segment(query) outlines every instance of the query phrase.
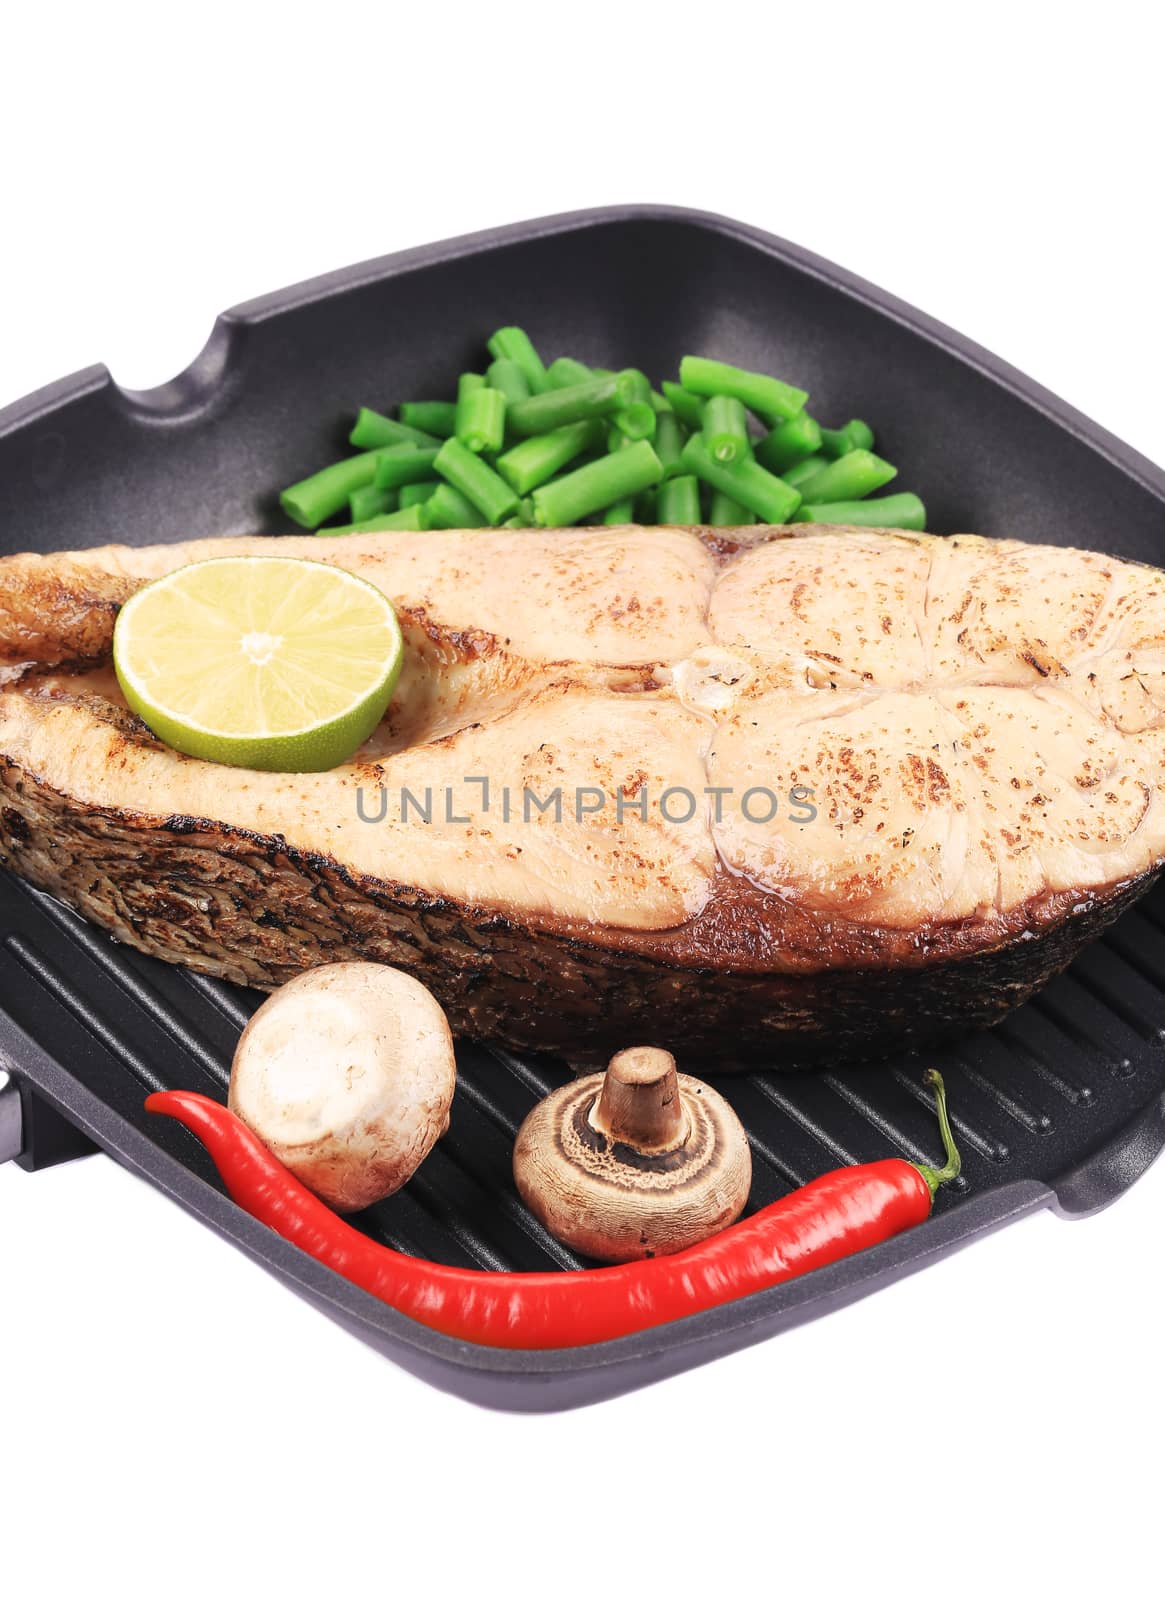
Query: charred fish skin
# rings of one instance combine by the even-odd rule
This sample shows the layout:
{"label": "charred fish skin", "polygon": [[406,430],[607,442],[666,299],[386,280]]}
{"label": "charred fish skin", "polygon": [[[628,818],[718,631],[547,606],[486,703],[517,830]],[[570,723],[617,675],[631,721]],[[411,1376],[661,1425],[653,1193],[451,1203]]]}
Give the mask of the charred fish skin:
{"label": "charred fish skin", "polygon": [[[999,541],[817,528],[705,532],[667,529],[370,536],[327,542],[326,556],[380,584],[402,612],[409,664],[385,724],[350,766],[316,778],[228,772],[165,751],[127,711],[103,660],[118,604],[141,583],[184,561],[231,553],[322,554],[314,539],[242,540],[0,561],[0,654],[16,675],[0,695],[0,862],[144,953],[263,989],[322,962],[372,958],[405,967],[433,988],[460,1035],[556,1053],[587,1067],[633,1039],[650,1039],[707,1071],[868,1058],[995,1022],[1037,989],[1151,885],[1165,860],[1165,576],[1102,556]],[[523,781],[587,783],[630,794],[638,782],[812,791],[814,821],[788,806],[773,820],[710,812],[688,828],[651,821],[461,819],[443,830],[356,825],[356,788],[489,770]]]}
{"label": "charred fish skin", "polygon": [[[424,896],[408,886],[357,881],[334,861],[297,850],[274,838],[244,835],[203,819],[175,816],[161,824],[79,806],[5,760],[0,766],[0,864],[62,900],[136,951],[247,987],[270,990],[320,963],[377,960],[407,969],[429,987],[445,1009],[456,1036],[553,1054],[587,1070],[629,1038],[650,1038],[711,1072],[809,1068],[831,1061],[872,1061],[892,1050],[930,1045],[963,1031],[993,1025],[1038,990],[1153,885],[1156,873],[1117,886],[1102,895],[1051,898],[1023,909],[993,949],[961,953],[956,932],[936,929],[932,944],[918,934],[913,953],[857,966],[832,966],[828,950],[818,971],[734,972],[714,956],[724,930],[692,930],[668,952],[640,934],[599,946],[584,931],[517,926],[503,916]],[[757,914],[746,901],[736,906],[741,918]]]}

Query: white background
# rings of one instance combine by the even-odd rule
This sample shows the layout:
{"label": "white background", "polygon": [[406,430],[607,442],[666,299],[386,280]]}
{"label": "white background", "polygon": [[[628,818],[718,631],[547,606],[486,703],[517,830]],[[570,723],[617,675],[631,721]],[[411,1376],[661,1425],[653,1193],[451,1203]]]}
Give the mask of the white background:
{"label": "white background", "polygon": [[[148,1188],[99,1157],[37,1176],[0,1168],[0,1590],[48,1596],[103,1582],[119,1594],[469,1593],[496,1584],[519,1596],[660,1587],[675,1594],[892,1592],[1112,1594],[1129,1582],[1158,1593],[1164,1165],[1106,1214],[1073,1226],[1045,1213],[845,1313],[646,1392],[586,1412],[533,1420],[478,1411],[423,1387],[337,1330]],[[0,403],[97,359],[134,389],[165,381],[193,358],[223,306],[347,262],[501,222],[610,201],[656,200],[723,211],[785,235],[879,283],[1001,353],[1146,453],[1165,463],[1161,249],[1161,10],[1147,5],[855,7],[476,7],[474,24],[452,7],[266,7],[45,8],[4,24],[0,138]],[[968,438],[967,471],[991,472]]]}

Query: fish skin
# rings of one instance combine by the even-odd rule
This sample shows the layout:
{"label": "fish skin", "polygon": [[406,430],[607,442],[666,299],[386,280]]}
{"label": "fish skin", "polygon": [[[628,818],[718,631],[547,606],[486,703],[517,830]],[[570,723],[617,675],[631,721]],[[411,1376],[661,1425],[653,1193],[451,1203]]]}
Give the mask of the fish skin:
{"label": "fish skin", "polygon": [[[645,1038],[709,1069],[868,1056],[997,1020],[1041,985],[1153,882],[1165,859],[1165,575],[1101,556],[1001,541],[816,528],[809,532],[650,529],[228,540],[0,560],[0,659],[11,679],[0,695],[0,861],[141,950],[249,985],[268,988],[321,961],[372,958],[406,966],[433,988],[459,1034],[555,1051],[583,1064]],[[106,660],[117,608],[141,584],[193,558],[275,553],[334,561],[379,584],[401,610],[407,668],[385,723],[345,769],[313,776],[242,773],[191,761],[161,747],[122,704]],[[356,788],[444,781],[485,767],[514,784],[599,782],[612,793],[706,782],[814,787],[820,824],[638,821],[507,825],[486,817],[431,828],[354,823]]]}

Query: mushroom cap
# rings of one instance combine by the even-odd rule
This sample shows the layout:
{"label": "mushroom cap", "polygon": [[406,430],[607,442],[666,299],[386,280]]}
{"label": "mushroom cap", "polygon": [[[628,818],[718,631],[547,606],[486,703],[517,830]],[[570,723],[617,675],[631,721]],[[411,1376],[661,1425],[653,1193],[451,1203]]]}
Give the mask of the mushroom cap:
{"label": "mushroom cap", "polygon": [[559,1089],[539,1103],[520,1126],[514,1150],[514,1179],[524,1202],[554,1236],[585,1255],[604,1261],[623,1261],[674,1253],[702,1240],[736,1220],[745,1206],[751,1183],[751,1153],[742,1125],[726,1099],[707,1084],[677,1072],[668,1052],[644,1049],[621,1052],[605,1073],[590,1074]]}
{"label": "mushroom cap", "polygon": [[441,1006],[421,983],[398,969],[375,963],[349,962],[311,969],[274,992],[254,1014],[238,1042],[232,1070],[228,1103],[280,1161],[321,1198],[338,1211],[355,1211],[391,1194],[406,1182],[447,1128],[456,1075],[452,1036]]}

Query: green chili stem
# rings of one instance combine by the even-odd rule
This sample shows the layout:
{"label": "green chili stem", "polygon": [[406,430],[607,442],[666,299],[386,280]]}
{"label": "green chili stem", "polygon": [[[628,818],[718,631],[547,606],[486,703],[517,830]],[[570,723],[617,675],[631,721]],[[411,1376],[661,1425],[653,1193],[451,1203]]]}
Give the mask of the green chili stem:
{"label": "green chili stem", "polygon": [[946,1158],[945,1166],[937,1169],[929,1165],[915,1164],[930,1189],[932,1204],[940,1186],[959,1178],[961,1170],[961,1155],[956,1145],[949,1118],[944,1081],[940,1073],[932,1068],[925,1073],[924,1080],[934,1091],[937,1115]]}

